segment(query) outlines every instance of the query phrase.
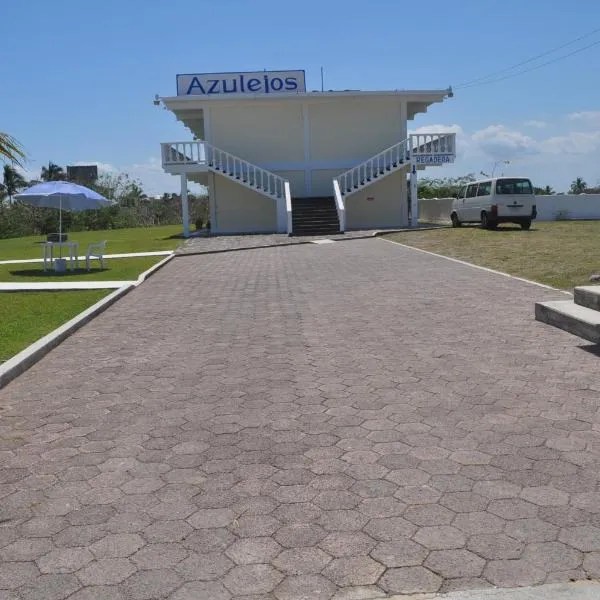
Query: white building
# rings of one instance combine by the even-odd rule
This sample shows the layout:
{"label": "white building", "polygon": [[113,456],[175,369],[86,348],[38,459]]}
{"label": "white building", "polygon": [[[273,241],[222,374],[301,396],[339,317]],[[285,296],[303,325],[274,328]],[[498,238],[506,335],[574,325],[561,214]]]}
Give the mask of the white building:
{"label": "white building", "polygon": [[211,231],[219,234],[266,232],[278,232],[291,234],[326,233],[356,229],[401,227],[409,224],[407,177],[411,180],[411,222],[417,224],[417,170],[455,161],[455,134],[441,133],[408,135],[408,122],[431,105],[452,96],[451,90],[334,91],[306,92],[303,71],[269,72],[177,75],[177,96],[156,98],[190,130],[194,140],[163,143],[161,152],[164,171],[181,176],[184,235],[189,236],[187,200],[188,180],[206,185],[209,190]]}

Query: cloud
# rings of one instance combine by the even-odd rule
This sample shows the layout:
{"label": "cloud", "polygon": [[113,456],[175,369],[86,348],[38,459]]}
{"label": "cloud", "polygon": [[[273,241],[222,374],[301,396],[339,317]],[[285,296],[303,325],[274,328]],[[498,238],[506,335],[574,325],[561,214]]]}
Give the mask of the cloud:
{"label": "cloud", "polygon": [[542,129],[547,127],[547,123],[545,121],[535,120],[527,120],[529,121],[525,121],[524,126],[538,129]]}
{"label": "cloud", "polygon": [[586,122],[586,124],[592,124],[600,126],[600,111],[580,111],[568,114],[568,119],[574,121],[579,121]]}
{"label": "cloud", "polygon": [[470,137],[473,142],[481,151],[495,159],[503,159],[520,156],[536,154],[539,152],[538,143],[532,138],[518,131],[508,129],[502,125],[491,125],[476,132]]}
{"label": "cloud", "polygon": [[589,155],[593,153],[597,153],[600,149],[600,131],[587,132],[570,132],[565,135],[552,137],[542,141],[539,144],[541,151],[551,154],[570,155]]}

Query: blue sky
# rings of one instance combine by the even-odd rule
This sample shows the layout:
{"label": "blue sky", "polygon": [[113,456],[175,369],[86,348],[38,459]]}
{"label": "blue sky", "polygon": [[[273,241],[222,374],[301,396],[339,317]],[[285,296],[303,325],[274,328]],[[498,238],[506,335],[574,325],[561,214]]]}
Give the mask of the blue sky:
{"label": "blue sky", "polygon": [[[189,138],[188,132],[169,113],[152,105],[154,94],[175,95],[175,73],[233,71],[306,69],[308,89],[320,89],[320,66],[325,68],[325,89],[418,89],[456,87],[455,97],[408,124],[410,128],[441,126],[457,131],[460,155],[454,166],[428,170],[428,176],[442,176],[489,170],[496,159],[512,160],[505,173],[530,175],[538,186],[547,184],[564,191],[577,175],[595,185],[600,178],[600,84],[597,73],[600,57],[600,45],[544,68],[492,84],[460,89],[460,83],[503,69],[600,27],[600,3],[596,0],[577,0],[551,4],[546,0],[455,0],[418,2],[335,0],[305,0],[297,4],[274,0],[231,0],[227,2],[132,0],[57,0],[50,6],[41,0],[10,2],[2,8],[3,57],[0,66],[0,130],[7,130],[23,142],[31,158],[28,169],[36,174],[49,159],[58,163],[96,162],[108,169],[123,170],[142,180],[149,193],[177,190],[177,180],[160,172],[159,142]],[[599,33],[547,57],[545,61],[600,39]]]}

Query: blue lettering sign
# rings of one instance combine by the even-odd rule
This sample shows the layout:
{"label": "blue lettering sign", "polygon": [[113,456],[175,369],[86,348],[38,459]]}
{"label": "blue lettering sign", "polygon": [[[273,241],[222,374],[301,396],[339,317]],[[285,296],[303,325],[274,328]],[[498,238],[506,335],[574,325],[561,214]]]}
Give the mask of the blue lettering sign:
{"label": "blue lettering sign", "polygon": [[282,90],[284,85],[284,81],[282,79],[278,78],[274,78],[271,82],[271,89],[274,91],[278,91]]}
{"label": "blue lettering sign", "polygon": [[454,162],[454,155],[446,154],[440,155],[419,155],[415,156],[415,160],[416,164],[431,165],[438,165],[450,163]]}
{"label": "blue lettering sign", "polygon": [[193,78],[188,88],[186,95],[188,95],[193,94],[193,90],[195,89],[199,89],[201,94],[205,94],[206,93],[202,85],[197,77],[193,77]]}
{"label": "blue lettering sign", "polygon": [[255,78],[251,78],[253,79],[248,80],[248,84],[247,86],[249,91],[252,92],[257,92],[261,87],[261,81]]}
{"label": "blue lettering sign", "polygon": [[210,74],[212,73],[181,75],[177,75],[177,95],[194,95],[202,96],[215,95],[266,94],[273,93],[286,94],[306,92],[304,71],[265,71],[261,72]]}
{"label": "blue lettering sign", "polygon": [[237,81],[238,80],[234,79],[233,80],[229,82],[233,84],[231,88],[232,89],[228,89],[228,82],[225,78],[223,81],[222,79],[223,89],[223,93],[236,93],[237,91]]}

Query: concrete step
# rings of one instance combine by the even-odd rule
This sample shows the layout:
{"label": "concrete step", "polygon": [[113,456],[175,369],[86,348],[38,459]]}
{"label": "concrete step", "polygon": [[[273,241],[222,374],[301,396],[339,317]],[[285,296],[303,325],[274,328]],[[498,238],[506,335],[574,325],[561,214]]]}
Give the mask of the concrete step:
{"label": "concrete step", "polygon": [[535,303],[535,316],[536,320],[549,324],[594,343],[600,344],[600,312],[587,307],[576,304],[571,300],[564,301],[554,301],[539,303]]}
{"label": "concrete step", "polygon": [[596,311],[600,311],[600,285],[593,286],[580,286],[575,288],[574,298],[575,304],[592,309]]}

